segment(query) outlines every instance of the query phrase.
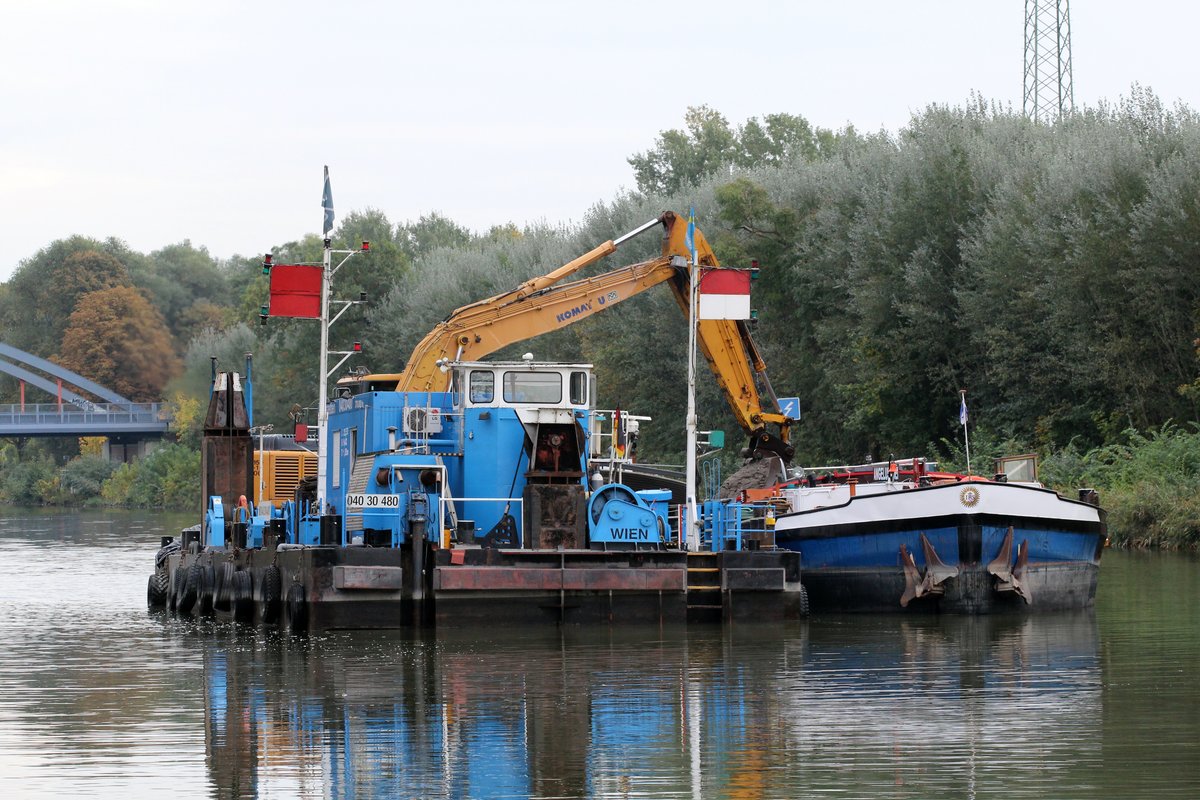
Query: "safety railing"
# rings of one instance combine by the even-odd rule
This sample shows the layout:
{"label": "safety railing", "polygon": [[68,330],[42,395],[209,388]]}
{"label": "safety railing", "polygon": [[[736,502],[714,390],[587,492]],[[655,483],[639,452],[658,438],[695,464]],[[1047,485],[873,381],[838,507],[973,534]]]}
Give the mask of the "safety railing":
{"label": "safety railing", "polygon": [[0,405],[0,425],[33,427],[93,425],[100,426],[159,425],[165,427],[167,423],[164,413],[164,403],[88,403],[83,406],[70,403],[55,404],[22,404]]}
{"label": "safety railing", "polygon": [[775,507],[770,503],[744,503],[733,501],[719,501],[709,500],[701,504],[701,536],[702,546],[714,552],[725,550],[772,549],[776,546],[774,529]]}

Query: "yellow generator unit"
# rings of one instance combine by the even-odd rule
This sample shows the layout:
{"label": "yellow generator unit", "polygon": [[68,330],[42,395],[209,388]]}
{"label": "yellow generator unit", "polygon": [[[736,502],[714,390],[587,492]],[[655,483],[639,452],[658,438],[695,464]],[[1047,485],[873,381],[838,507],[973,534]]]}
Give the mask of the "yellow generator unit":
{"label": "yellow generator unit", "polygon": [[255,508],[264,500],[271,502],[277,509],[287,500],[294,499],[296,488],[302,478],[316,477],[318,469],[317,454],[302,450],[256,450],[254,454],[254,474]]}

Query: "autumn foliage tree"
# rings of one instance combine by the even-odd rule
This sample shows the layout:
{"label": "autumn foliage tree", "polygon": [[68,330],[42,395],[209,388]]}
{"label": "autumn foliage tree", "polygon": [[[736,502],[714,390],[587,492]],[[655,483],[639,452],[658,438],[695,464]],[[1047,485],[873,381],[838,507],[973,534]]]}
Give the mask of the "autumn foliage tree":
{"label": "autumn foliage tree", "polygon": [[5,331],[4,342],[46,357],[57,350],[70,316],[81,298],[88,293],[120,286],[132,286],[131,277],[122,259],[130,256],[115,239],[106,243],[82,237],[73,237],[55,242],[21,265],[14,273],[0,307],[0,315]]}
{"label": "autumn foliage tree", "polygon": [[70,319],[62,341],[61,355],[56,359],[60,364],[98,382],[135,401],[161,401],[166,383],[180,371],[180,362],[175,353],[170,333],[161,315],[138,290],[131,287],[115,287],[82,295]]}

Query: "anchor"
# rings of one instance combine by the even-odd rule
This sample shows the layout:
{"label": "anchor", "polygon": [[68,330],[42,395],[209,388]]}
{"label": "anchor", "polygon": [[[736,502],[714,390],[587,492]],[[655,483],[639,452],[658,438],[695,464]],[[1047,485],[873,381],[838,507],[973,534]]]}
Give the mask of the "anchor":
{"label": "anchor", "polygon": [[905,589],[900,599],[901,606],[906,607],[911,600],[930,594],[943,594],[945,589],[942,584],[945,580],[955,577],[960,573],[958,567],[945,564],[938,555],[932,544],[922,531],[920,538],[926,562],[925,575],[921,576],[912,555],[908,551],[905,544],[900,544],[900,557],[905,577]]}
{"label": "anchor", "polygon": [[996,590],[1000,592],[1014,591],[1028,604],[1032,604],[1032,595],[1023,580],[1028,563],[1028,541],[1023,539],[1018,548],[1015,566],[1012,559],[1013,527],[1009,527],[998,554],[987,566],[986,571],[997,578]]}

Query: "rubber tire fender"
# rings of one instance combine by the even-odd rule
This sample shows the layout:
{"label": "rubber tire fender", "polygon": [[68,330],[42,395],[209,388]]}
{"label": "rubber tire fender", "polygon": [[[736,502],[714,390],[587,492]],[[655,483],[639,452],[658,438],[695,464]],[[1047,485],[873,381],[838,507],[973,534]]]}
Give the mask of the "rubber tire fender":
{"label": "rubber tire fender", "polygon": [[294,583],[288,588],[285,604],[285,611],[289,628],[294,633],[307,633],[308,621],[308,606],[304,587],[298,583]]}
{"label": "rubber tire fender", "polygon": [[234,620],[240,622],[253,622],[255,606],[253,591],[253,579],[250,570],[241,570],[234,573],[232,584],[231,610]]}
{"label": "rubber tire fender", "polygon": [[218,611],[229,612],[232,592],[233,577],[236,571],[233,563],[226,561],[221,564],[216,577],[216,586],[214,594],[214,606]]}
{"label": "rubber tire fender", "polygon": [[169,610],[177,613],[179,596],[182,592],[182,583],[185,576],[181,567],[177,567],[169,580],[170,585],[167,596]]}
{"label": "rubber tire fender", "polygon": [[273,623],[278,620],[282,602],[282,578],[280,570],[276,565],[272,564],[265,568],[262,574],[259,591],[260,599],[262,606],[262,615],[264,623]]}
{"label": "rubber tire fender", "polygon": [[167,579],[164,573],[155,572],[150,575],[147,588],[147,604],[150,609],[158,609],[164,607],[167,601]]}
{"label": "rubber tire fender", "polygon": [[213,565],[209,563],[201,567],[200,575],[201,579],[198,597],[198,613],[202,616],[212,616],[214,608],[216,573]]}
{"label": "rubber tire fender", "polygon": [[178,611],[182,614],[190,614],[197,603],[202,581],[202,567],[198,562],[194,562],[188,567],[183,583],[183,587],[178,604]]}

